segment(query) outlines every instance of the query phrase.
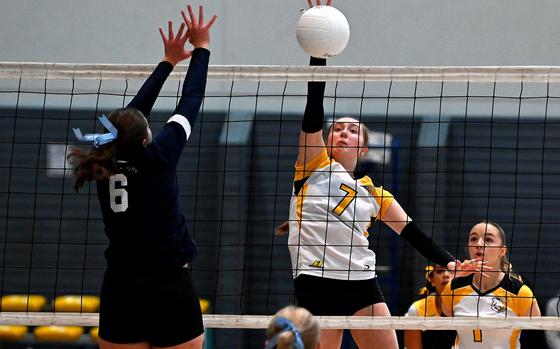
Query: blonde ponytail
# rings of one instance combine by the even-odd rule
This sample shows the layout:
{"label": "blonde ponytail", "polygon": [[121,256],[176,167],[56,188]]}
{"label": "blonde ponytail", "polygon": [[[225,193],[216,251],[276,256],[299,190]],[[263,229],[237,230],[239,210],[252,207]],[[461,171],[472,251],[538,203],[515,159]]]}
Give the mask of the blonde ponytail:
{"label": "blonde ponytail", "polygon": [[267,344],[266,348],[289,349],[299,348],[302,349],[315,349],[319,342],[319,333],[320,331],[318,322],[309,311],[301,307],[287,306],[276,313],[270,322],[267,332]]}
{"label": "blonde ponytail", "polygon": [[506,274],[510,279],[515,279],[519,281],[523,282],[521,276],[513,271],[513,267],[508,258],[507,257],[507,250],[506,235],[504,230],[498,223],[488,220],[480,222],[490,225],[494,226],[498,231],[500,235],[502,241],[502,245],[506,246],[506,254],[500,258],[500,270]]}
{"label": "blonde ponytail", "polygon": [[512,279],[515,279],[519,281],[524,282],[523,281],[520,275],[514,272],[513,271],[513,267],[506,256],[502,256],[500,259],[500,270],[506,274],[506,275]]}
{"label": "blonde ponytail", "polygon": [[292,349],[294,348],[295,336],[293,332],[286,331],[279,334],[278,333],[276,349]]}

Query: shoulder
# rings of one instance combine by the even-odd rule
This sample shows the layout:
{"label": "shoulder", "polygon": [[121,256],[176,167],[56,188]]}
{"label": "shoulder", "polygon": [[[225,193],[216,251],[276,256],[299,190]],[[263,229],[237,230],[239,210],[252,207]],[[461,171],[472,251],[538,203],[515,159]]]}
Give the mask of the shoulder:
{"label": "shoulder", "polygon": [[406,315],[409,316],[422,316],[422,310],[425,309],[425,297],[421,299],[416,301],[411,304]]}
{"label": "shoulder", "polygon": [[165,124],[163,130],[167,129],[172,130],[172,132],[178,136],[182,136],[187,140],[190,136],[192,129],[190,123],[186,117],[179,114],[175,114],[169,118]]}
{"label": "shoulder", "polygon": [[365,175],[365,176],[359,178],[358,180],[360,184],[361,185],[369,189],[370,186],[372,189],[375,188],[373,182],[369,176]]}
{"label": "shoulder", "polygon": [[532,290],[526,285],[523,282],[516,278],[509,277],[506,275],[501,285],[502,289],[503,288],[510,293],[517,295],[521,295],[525,296],[530,295],[532,296]]}
{"label": "shoulder", "polygon": [[324,149],[314,157],[310,159],[302,159],[298,157],[296,164],[296,171],[305,172],[310,172],[327,166],[331,164],[339,164],[332,160],[328,155],[326,149]]}
{"label": "shoulder", "polygon": [[363,187],[367,189],[370,194],[371,195],[377,198],[384,199],[394,198],[393,197],[393,196],[390,192],[386,190],[381,186],[375,186],[372,180],[369,176],[366,175],[358,179],[359,184]]}
{"label": "shoulder", "polygon": [[473,281],[474,274],[470,274],[470,275],[462,277],[457,277],[452,280],[449,285],[450,289],[450,290],[454,290],[469,286],[469,288],[472,284],[472,279]]}

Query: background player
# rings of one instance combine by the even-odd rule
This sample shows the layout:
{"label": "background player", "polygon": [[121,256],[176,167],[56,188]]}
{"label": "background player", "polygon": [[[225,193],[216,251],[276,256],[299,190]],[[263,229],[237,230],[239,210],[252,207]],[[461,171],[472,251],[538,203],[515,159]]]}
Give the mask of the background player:
{"label": "background player", "polygon": [[[405,316],[434,317],[438,317],[442,316],[442,306],[441,293],[445,287],[452,279],[452,274],[446,269],[438,265],[434,266],[426,266],[426,285],[421,289],[420,294],[423,298],[413,303]],[[404,333],[405,347],[408,349],[450,349],[455,342],[456,332],[451,330],[426,331],[418,330],[406,330]]]}
{"label": "background player", "polygon": [[[493,317],[538,316],[542,314],[530,288],[524,284],[520,276],[513,273],[512,265],[508,262],[505,232],[496,222],[482,221],[471,228],[468,237],[468,252],[471,258],[481,259],[494,269],[486,273],[488,277],[483,277],[482,273],[478,273],[456,278],[446,286],[442,293],[443,311],[447,316],[478,316]],[[457,330],[457,347],[462,349],[477,348],[499,349],[504,348],[519,348],[519,330],[499,329],[484,331],[474,329],[472,330]]]}

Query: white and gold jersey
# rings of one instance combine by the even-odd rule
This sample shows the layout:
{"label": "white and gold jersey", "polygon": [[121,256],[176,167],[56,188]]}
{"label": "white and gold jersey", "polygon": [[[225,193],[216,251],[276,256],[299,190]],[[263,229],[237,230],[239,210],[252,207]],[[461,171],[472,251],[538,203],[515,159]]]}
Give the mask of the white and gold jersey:
{"label": "white and gold jersey", "polygon": [[[453,330],[422,330],[421,336],[422,338],[422,349],[449,349],[455,344],[456,332]],[[437,300],[438,296],[434,293],[414,302],[409,308],[405,316],[418,317],[440,317],[444,316],[437,305]]]}
{"label": "white and gold jersey", "polygon": [[422,317],[441,317],[442,315],[441,310],[437,310],[436,299],[435,293],[416,301],[410,306],[405,316]]}
{"label": "white and gold jersey", "polygon": [[[499,318],[523,316],[529,312],[536,302],[531,289],[518,280],[505,276],[498,286],[493,289],[483,293],[479,292],[472,284],[474,275],[459,277],[447,284],[442,294],[442,300],[446,305],[448,309],[452,309],[454,316],[499,317]],[[458,329],[456,349],[515,349],[520,348],[519,337],[521,331],[508,329],[496,329],[486,330],[474,329],[470,330]]]}
{"label": "white and gold jersey", "polygon": [[294,183],[294,190],[290,206],[289,248],[291,257],[294,278],[301,274],[343,280],[367,280],[375,277],[375,253],[368,248],[368,229],[373,219],[382,219],[383,215],[392,203],[393,197],[390,193],[374,186],[370,178],[366,176],[355,180],[341,164],[329,158],[325,149],[321,154],[304,166],[297,162]]}

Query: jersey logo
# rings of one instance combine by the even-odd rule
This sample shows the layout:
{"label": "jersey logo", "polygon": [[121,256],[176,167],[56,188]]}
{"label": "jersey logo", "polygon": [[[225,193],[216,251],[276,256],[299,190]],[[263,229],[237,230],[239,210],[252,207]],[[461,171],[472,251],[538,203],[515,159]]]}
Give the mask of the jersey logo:
{"label": "jersey logo", "polygon": [[310,267],[319,268],[323,268],[324,266],[324,262],[320,260],[317,260],[313,261],[313,263],[309,265]]}
{"label": "jersey logo", "polygon": [[500,297],[493,297],[492,299],[491,308],[497,313],[501,313],[505,311],[506,309],[506,307],[504,303]]}

